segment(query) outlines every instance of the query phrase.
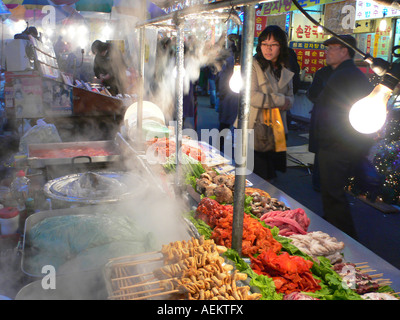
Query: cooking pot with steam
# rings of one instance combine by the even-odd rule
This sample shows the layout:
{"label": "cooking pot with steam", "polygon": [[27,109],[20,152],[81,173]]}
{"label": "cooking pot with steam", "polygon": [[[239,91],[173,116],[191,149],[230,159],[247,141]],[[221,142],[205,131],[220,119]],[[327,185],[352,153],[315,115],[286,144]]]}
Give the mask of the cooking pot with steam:
{"label": "cooking pot with steam", "polygon": [[73,204],[81,204],[88,205],[106,203],[112,203],[123,200],[143,197],[147,190],[148,182],[140,176],[129,172],[90,172],[72,174],[60,177],[47,182],[44,187],[44,192],[47,197],[58,202]]}

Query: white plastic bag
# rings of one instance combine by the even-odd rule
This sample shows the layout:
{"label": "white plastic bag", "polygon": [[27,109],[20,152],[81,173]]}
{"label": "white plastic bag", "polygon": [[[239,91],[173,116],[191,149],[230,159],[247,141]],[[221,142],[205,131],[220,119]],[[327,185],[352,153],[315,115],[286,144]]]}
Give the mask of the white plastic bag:
{"label": "white plastic bag", "polygon": [[19,151],[22,154],[28,154],[28,148],[29,144],[52,143],[57,143],[62,142],[57,129],[56,129],[55,125],[51,124],[47,124],[43,119],[38,119],[36,125],[29,129],[23,136],[20,140]]}

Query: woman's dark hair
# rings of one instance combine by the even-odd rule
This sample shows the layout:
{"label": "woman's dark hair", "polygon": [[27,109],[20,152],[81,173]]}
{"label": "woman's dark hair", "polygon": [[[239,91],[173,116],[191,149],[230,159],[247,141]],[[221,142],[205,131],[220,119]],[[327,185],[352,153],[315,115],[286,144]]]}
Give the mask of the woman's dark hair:
{"label": "woman's dark hair", "polygon": [[280,52],[276,64],[278,68],[279,76],[282,65],[288,68],[289,60],[289,52],[286,33],[279,26],[275,25],[269,25],[261,32],[258,38],[258,44],[257,44],[255,57],[261,66],[262,70],[266,70],[269,67],[271,67],[273,71],[276,68],[272,68],[272,62],[265,59],[262,53],[261,48],[261,43],[266,40],[270,39],[272,36],[280,45]]}

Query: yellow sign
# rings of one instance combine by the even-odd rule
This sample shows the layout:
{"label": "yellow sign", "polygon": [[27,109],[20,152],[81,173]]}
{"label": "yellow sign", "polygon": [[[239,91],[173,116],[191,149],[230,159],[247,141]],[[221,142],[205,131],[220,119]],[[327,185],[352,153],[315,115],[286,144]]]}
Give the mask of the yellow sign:
{"label": "yellow sign", "polygon": [[[265,16],[273,14],[277,14],[282,13],[298,10],[298,8],[293,4],[291,0],[280,0],[276,1],[264,3],[261,11],[260,15]],[[344,1],[342,0],[298,0],[298,2],[302,8],[310,7],[318,5],[326,4]]]}

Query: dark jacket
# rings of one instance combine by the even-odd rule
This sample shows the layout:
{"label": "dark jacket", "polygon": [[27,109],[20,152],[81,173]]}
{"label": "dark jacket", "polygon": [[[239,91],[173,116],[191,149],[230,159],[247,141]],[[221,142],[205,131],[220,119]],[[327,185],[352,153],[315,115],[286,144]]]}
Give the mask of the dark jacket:
{"label": "dark jacket", "polygon": [[309,151],[317,154],[318,147],[316,135],[315,130],[316,123],[318,120],[318,111],[315,109],[319,106],[316,103],[318,97],[324,88],[333,70],[330,66],[325,66],[317,71],[314,76],[313,81],[307,92],[307,96],[310,101],[314,104],[311,112],[309,132]]}
{"label": "dark jacket", "polygon": [[369,80],[355,64],[353,60],[349,59],[344,62],[334,69],[325,86],[316,100],[316,122],[315,131],[318,143],[318,148],[326,148],[339,152],[343,152],[349,155],[349,157],[355,156],[366,155],[372,145],[373,141],[372,136],[363,134],[356,131],[351,125],[349,119],[349,112],[353,104],[370,93],[373,87]]}
{"label": "dark jacket", "polygon": [[127,65],[120,50],[112,44],[107,44],[109,45],[107,54],[104,57],[100,54],[96,54],[94,61],[94,65],[93,70],[96,77],[100,79],[100,74],[111,74],[111,79],[102,81],[105,86],[110,86],[110,92],[114,95],[121,93],[126,93],[127,83],[127,77],[126,75]]}
{"label": "dark jacket", "polygon": [[221,70],[218,74],[218,78],[219,98],[220,96],[219,105],[219,122],[227,126],[233,125],[237,117],[239,104],[239,95],[231,90],[229,85],[229,81],[233,73],[234,65],[234,58],[232,54],[226,61]]}
{"label": "dark jacket", "polygon": [[291,48],[289,48],[289,71],[290,69],[293,73],[294,71],[293,82],[293,93],[296,94],[300,87],[300,67],[298,63],[297,56],[296,52]]}

